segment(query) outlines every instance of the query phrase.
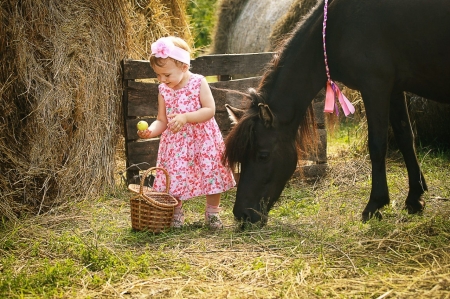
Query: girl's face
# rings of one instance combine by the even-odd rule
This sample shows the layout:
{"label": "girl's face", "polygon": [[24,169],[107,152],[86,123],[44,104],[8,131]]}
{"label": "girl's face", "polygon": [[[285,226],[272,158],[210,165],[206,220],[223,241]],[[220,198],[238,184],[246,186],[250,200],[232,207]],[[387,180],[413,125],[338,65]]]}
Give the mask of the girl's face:
{"label": "girl's face", "polygon": [[185,75],[188,68],[186,64],[181,67],[177,66],[175,62],[171,59],[167,59],[164,65],[162,66],[155,65],[153,69],[157,75],[158,82],[165,83],[169,88],[176,89],[180,88]]}

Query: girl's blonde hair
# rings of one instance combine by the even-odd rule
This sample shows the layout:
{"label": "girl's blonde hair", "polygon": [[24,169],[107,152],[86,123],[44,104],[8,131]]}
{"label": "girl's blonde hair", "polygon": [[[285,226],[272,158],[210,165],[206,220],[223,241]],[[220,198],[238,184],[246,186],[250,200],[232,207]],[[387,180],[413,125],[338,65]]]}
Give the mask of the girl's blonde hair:
{"label": "girl's blonde hair", "polygon": [[[164,58],[158,57],[160,58],[153,56],[155,55],[150,55],[149,61],[152,68],[156,65],[157,66],[161,67],[165,65],[165,64],[168,58],[175,62],[176,65],[181,68],[181,67],[186,64],[182,62],[177,60],[170,57]],[[172,41],[175,46],[185,50],[190,53],[191,53],[191,49],[187,43],[186,41],[181,38],[174,36],[170,36],[166,37],[168,38]]]}

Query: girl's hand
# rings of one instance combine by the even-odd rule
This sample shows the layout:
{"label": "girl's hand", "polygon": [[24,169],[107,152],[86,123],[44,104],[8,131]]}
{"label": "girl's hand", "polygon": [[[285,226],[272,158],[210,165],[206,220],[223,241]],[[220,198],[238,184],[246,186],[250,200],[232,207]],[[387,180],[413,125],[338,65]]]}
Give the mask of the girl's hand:
{"label": "girl's hand", "polygon": [[137,133],[137,135],[142,139],[147,139],[151,137],[151,133],[153,132],[148,129],[142,131],[138,130]]}
{"label": "girl's hand", "polygon": [[170,130],[174,133],[180,131],[187,122],[187,116],[184,114],[169,114],[171,115],[167,115],[167,118],[171,120],[168,122],[168,126]]}

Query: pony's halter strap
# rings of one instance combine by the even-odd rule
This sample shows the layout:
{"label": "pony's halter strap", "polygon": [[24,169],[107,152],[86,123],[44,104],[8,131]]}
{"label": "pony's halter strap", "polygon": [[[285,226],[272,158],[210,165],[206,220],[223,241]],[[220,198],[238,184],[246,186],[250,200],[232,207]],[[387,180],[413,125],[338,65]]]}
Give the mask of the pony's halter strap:
{"label": "pony's halter strap", "polygon": [[331,80],[327,57],[326,46],[326,28],[328,5],[328,0],[325,0],[324,9],[323,29],[322,33],[323,41],[324,59],[327,78],[327,85],[326,92],[325,105],[324,112],[329,113],[333,113],[334,109],[338,115],[339,111],[335,99],[338,99],[346,117],[351,113],[353,114],[355,112],[355,108],[351,103],[340,90],[337,84]]}
{"label": "pony's halter strap", "polygon": [[170,57],[185,64],[190,65],[190,53],[187,51],[174,45],[174,44],[170,38],[164,37],[159,39],[151,45],[151,54],[158,58],[165,58]]}

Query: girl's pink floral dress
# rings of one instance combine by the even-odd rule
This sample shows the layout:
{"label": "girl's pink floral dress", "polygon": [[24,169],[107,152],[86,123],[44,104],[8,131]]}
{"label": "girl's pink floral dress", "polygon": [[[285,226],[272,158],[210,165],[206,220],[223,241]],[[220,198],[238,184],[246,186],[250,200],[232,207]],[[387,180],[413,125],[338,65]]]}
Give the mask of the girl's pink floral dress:
{"label": "girl's pink floral dress", "polygon": [[[169,194],[182,200],[197,196],[220,193],[232,188],[235,184],[234,178],[230,169],[223,166],[220,161],[224,148],[223,138],[214,117],[203,123],[186,123],[179,132],[173,133],[167,128],[161,135],[157,161],[157,165],[167,170],[171,178]],[[163,83],[159,85],[159,91],[165,101],[167,115],[175,113],[183,113],[195,111],[201,108],[200,97],[200,87],[203,76],[196,74],[192,74],[186,86],[177,90],[173,90]],[[153,186],[155,190],[164,192],[166,185],[165,175],[159,171],[157,175]]]}

